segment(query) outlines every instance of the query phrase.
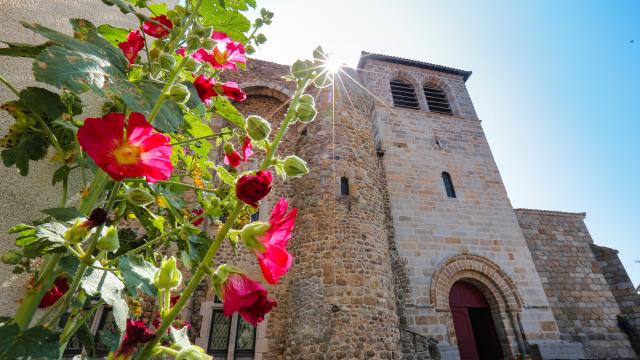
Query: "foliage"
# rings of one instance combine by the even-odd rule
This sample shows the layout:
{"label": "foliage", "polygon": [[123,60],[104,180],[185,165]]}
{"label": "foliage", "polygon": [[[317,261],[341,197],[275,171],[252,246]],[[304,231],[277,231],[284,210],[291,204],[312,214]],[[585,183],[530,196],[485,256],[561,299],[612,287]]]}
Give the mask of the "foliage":
{"label": "foliage", "polygon": [[[263,265],[270,264],[271,249],[291,260],[271,270],[278,274],[264,278],[273,283],[291,267],[292,258],[285,248],[298,212],[291,210],[283,221],[271,224],[250,221],[263,199],[271,190],[271,170],[285,178],[308,173],[305,161],[291,154],[278,154],[277,149],[289,125],[297,121],[311,122],[317,112],[305,91],[309,84],[325,85],[321,48],[314,51],[314,60],[296,61],[288,78],[297,86],[286,116],[273,124],[254,116],[248,131],[246,119],[229,100],[242,101],[246,96],[234,81],[220,82],[222,71],[246,70],[246,55],[267,41],[260,28],[271,23],[274,14],[262,8],[256,19],[248,20],[247,11],[257,7],[255,0],[191,0],[173,7],[161,2],[150,4],[145,0],[102,0],[142,25],[133,31],[101,23],[98,27],[84,19],[70,19],[74,34],[68,35],[35,23],[23,23],[24,27],[48,40],[37,45],[5,42],[0,56],[33,58],[32,73],[41,86],[18,90],[0,75],[0,79],[16,96],[0,105],[15,121],[0,141],[2,163],[28,177],[31,163],[48,157],[57,164],[51,175],[51,186],[60,186],[60,203],[42,211],[43,217],[34,223],[14,225],[15,247],[2,256],[2,261],[13,266],[16,273],[29,273],[33,279],[15,315],[0,319],[0,358],[60,358],[70,338],[76,335],[91,355],[98,341],[111,350],[114,357],[145,359],[155,356],[186,358],[208,358],[202,349],[190,344],[186,328],[175,327],[176,318],[205,276],[210,276],[217,290],[234,287],[223,282],[236,278],[251,284],[261,300],[255,308],[239,307],[241,316],[251,315],[251,322],[260,321],[273,305],[264,288],[230,263],[212,270],[218,249],[228,238],[234,248],[242,241]],[[100,306],[110,307],[119,333],[103,331],[93,338],[87,326]],[[102,100],[102,118],[81,118],[84,106],[79,97],[85,92]],[[68,177],[81,177],[84,185],[78,205],[67,204]],[[156,299],[157,325],[142,317],[141,305],[151,297]],[[257,168],[238,167],[252,155],[261,159]],[[47,307],[42,317],[34,323],[34,312],[38,306]],[[243,296],[240,287],[233,299],[224,299],[226,308]],[[287,211],[288,203],[282,198],[277,212],[282,215]],[[238,164],[218,160],[222,155],[236,159]],[[164,257],[168,249],[176,250],[176,259]],[[215,232],[206,231],[211,223],[217,228]],[[51,305],[41,302],[46,293]],[[242,148],[241,157],[232,144]]]}

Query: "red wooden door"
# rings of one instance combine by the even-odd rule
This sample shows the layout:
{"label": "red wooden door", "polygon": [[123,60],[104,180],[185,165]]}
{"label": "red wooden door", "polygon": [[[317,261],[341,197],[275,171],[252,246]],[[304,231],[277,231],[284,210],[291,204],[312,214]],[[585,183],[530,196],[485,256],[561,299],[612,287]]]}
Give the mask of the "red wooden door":
{"label": "red wooden door", "polygon": [[491,315],[488,302],[479,290],[472,285],[464,282],[456,282],[451,288],[449,296],[449,302],[461,360],[497,360],[502,359],[502,353]]}

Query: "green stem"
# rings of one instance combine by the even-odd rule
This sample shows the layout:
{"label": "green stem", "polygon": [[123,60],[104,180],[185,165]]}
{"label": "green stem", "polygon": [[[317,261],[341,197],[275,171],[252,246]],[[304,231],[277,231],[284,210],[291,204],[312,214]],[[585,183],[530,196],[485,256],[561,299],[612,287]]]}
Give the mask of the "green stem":
{"label": "green stem", "polygon": [[172,70],[162,91],[162,92],[155,103],[147,119],[150,124],[160,111],[162,106],[168,95],[170,89],[173,85],[177,76],[182,68],[186,63],[189,58],[185,56],[179,64]]}
{"label": "green stem", "polygon": [[230,135],[234,132],[231,130],[223,132],[194,138],[193,138],[182,141],[176,142],[169,145],[175,146],[180,145],[181,145],[197,141],[202,140],[219,137],[222,136],[226,135]]}
{"label": "green stem", "polygon": [[35,116],[35,117],[43,128],[49,139],[54,147],[58,153],[60,157],[60,162],[65,163],[64,154],[64,152],[61,147],[57,139],[57,138],[43,119],[39,116]]}
{"label": "green stem", "polygon": [[[181,182],[164,180],[165,181],[158,181],[155,183],[161,184],[172,185],[197,190],[209,192],[214,192],[218,190],[216,189],[212,189],[199,187],[194,185],[182,183]],[[146,183],[147,181],[143,179],[126,179],[125,182],[129,183],[133,182],[134,183]]]}
{"label": "green stem", "polygon": [[156,332],[156,337],[146,345],[139,359],[143,360],[149,358],[153,355],[154,349],[162,336],[173,322],[176,317],[187,302],[200,283],[202,279],[209,271],[209,267],[218,250],[235,220],[244,206],[243,202],[238,201],[235,207],[225,223],[219,231],[193,276],[189,281],[187,285],[183,290],[179,300],[163,318],[160,327]]}
{"label": "green stem", "polygon": [[40,281],[34,281],[34,285],[32,289],[27,292],[20,305],[15,315],[15,321],[21,330],[26,330],[31,322],[37,308],[37,307],[45,293],[49,290],[58,274],[54,271],[56,266],[62,257],[62,254],[54,254],[46,258],[42,269],[38,272],[38,276],[35,278]]}
{"label": "green stem", "polygon": [[162,346],[158,346],[157,348],[158,352],[163,352],[175,357],[178,355],[179,351],[168,347]]}
{"label": "green stem", "polygon": [[109,175],[102,170],[98,169],[90,185],[90,193],[86,198],[82,198],[78,208],[82,213],[87,214],[91,211],[96,202],[102,193],[106,185],[109,180]]}
{"label": "green stem", "polygon": [[67,176],[63,179],[62,186],[61,201],[60,205],[61,207],[65,207],[66,205],[68,190],[68,176]]}
{"label": "green stem", "polygon": [[1,82],[18,97],[20,97],[20,95],[16,88],[5,78],[1,75],[0,76],[0,82]]}
{"label": "green stem", "polygon": [[[69,329],[65,332],[64,330],[60,338],[60,344],[66,344],[73,334],[75,334],[82,324],[91,316],[95,313],[95,312],[104,302],[100,301],[78,319],[76,320],[74,325],[69,327]],[[73,323],[70,318],[67,323],[68,324]],[[61,349],[62,352],[65,349]],[[66,325],[65,328],[66,330]]]}
{"label": "green stem", "polygon": [[[176,234],[182,230],[186,225],[182,225],[155,238],[138,247],[127,252],[119,256],[124,256],[131,255],[135,254],[143,250],[148,247],[156,244],[161,242],[170,236]],[[110,263],[115,261],[115,259],[108,262]]]}

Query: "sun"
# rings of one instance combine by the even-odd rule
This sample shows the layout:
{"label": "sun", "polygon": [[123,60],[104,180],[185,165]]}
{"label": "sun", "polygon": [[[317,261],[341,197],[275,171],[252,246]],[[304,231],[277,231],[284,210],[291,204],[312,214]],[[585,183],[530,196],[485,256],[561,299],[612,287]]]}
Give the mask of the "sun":
{"label": "sun", "polygon": [[324,68],[326,69],[327,73],[333,75],[339,72],[344,65],[344,63],[334,54],[328,54],[326,59],[324,61]]}

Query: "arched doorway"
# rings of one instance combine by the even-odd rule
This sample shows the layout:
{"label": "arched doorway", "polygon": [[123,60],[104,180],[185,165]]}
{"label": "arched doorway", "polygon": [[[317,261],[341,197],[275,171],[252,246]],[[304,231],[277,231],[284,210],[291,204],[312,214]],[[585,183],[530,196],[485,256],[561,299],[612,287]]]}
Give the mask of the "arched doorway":
{"label": "arched doorway", "polygon": [[503,360],[502,352],[489,304],[483,294],[473,285],[467,282],[462,281],[458,281],[451,287],[449,295],[449,303],[459,349],[461,360]]}

